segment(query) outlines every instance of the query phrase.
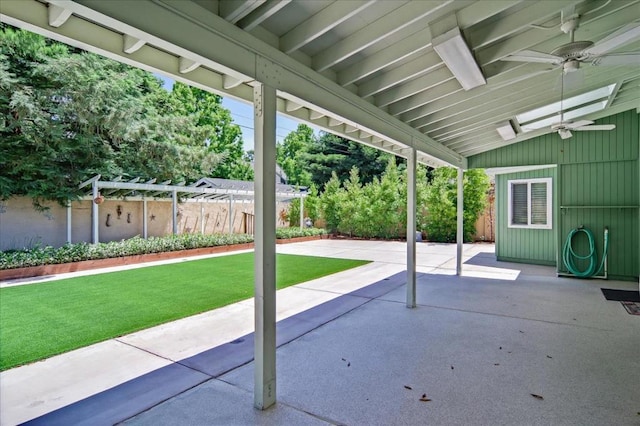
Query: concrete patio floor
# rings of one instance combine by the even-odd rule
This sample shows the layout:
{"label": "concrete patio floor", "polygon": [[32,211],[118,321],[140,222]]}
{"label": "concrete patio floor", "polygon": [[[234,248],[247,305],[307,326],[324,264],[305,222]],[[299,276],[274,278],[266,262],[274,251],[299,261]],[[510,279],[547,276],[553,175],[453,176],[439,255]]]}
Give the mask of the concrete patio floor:
{"label": "concrete patio floor", "polygon": [[[455,245],[418,243],[417,309],[405,309],[405,243],[340,240],[325,240],[278,246],[278,252],[373,260],[370,265],[278,291],[278,404],[265,411],[253,410],[252,301],[247,301],[0,373],[2,424],[14,424],[33,419],[33,424],[111,424],[121,422],[138,425],[214,424],[227,425],[260,424],[381,424],[513,424],[640,425],[640,317],[629,315],[620,303],[604,300],[600,287],[636,290],[638,283],[556,278],[554,268],[495,262],[492,244],[464,245],[464,277],[455,276]],[[419,401],[425,393],[429,402]]]}

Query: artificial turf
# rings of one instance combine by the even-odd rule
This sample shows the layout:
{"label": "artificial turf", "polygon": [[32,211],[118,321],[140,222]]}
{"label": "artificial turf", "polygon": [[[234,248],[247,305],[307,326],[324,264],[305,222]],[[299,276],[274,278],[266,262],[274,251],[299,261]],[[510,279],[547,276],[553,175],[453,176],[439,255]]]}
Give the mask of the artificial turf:
{"label": "artificial turf", "polygon": [[[254,268],[254,253],[239,254],[67,279],[0,289],[0,371],[160,324],[224,306],[253,296]],[[364,261],[278,254],[276,264],[276,284],[279,289],[368,263]]]}

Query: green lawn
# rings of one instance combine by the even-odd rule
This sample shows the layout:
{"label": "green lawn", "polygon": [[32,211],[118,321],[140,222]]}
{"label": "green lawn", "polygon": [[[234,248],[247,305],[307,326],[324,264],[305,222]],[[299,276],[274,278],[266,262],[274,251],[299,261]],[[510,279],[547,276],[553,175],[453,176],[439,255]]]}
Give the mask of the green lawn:
{"label": "green lawn", "polygon": [[[0,371],[132,332],[227,305],[253,296],[253,253],[239,254],[165,265],[0,289]],[[368,263],[364,261],[289,255],[277,255],[277,288],[279,289]]]}

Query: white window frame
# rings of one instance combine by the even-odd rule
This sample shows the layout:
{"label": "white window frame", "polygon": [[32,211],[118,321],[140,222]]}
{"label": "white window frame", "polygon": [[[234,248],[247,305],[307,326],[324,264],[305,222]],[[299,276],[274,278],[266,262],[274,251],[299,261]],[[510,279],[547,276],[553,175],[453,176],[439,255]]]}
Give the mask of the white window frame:
{"label": "white window frame", "polygon": [[[507,184],[508,188],[508,227],[511,228],[538,229],[552,229],[553,224],[552,207],[552,189],[552,178],[533,178],[531,179],[522,179],[508,180]],[[547,224],[542,225],[536,224],[531,224],[531,217],[532,213],[531,208],[531,183],[546,183],[547,188],[546,197],[546,206]],[[512,188],[514,184],[524,184],[527,183],[527,202],[528,224],[513,224]]]}

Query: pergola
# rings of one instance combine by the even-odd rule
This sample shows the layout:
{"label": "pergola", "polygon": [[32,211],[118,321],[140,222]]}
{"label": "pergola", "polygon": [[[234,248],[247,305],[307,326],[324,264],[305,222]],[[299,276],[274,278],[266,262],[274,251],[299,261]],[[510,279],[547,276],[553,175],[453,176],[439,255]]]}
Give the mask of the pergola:
{"label": "pergola", "polygon": [[[130,200],[140,200],[143,204],[143,238],[147,238],[147,200],[170,199],[172,203],[172,228],[173,234],[178,234],[178,201],[189,202],[197,202],[201,204],[201,215],[203,215],[204,203],[214,201],[228,201],[230,211],[232,211],[234,201],[255,200],[254,182],[212,178],[202,178],[188,186],[183,183],[172,184],[170,180],[155,184],[156,178],[142,183],[138,177],[125,182],[121,176],[109,181],[100,180],[102,175],[97,175],[80,184],[79,188],[91,188],[87,195],[92,201],[92,241],[95,245],[99,240],[99,196],[105,196]],[[304,199],[308,194],[307,189],[283,184],[276,184],[275,195],[276,199],[290,199],[299,198],[301,203],[300,214],[300,228],[304,226],[303,208]],[[68,207],[67,218],[67,239],[71,242],[71,211]],[[230,216],[230,233],[231,231],[231,213]],[[205,226],[202,219],[201,226]]]}
{"label": "pergola", "polygon": [[[297,0],[4,0],[0,8],[0,20],[215,93],[254,103],[255,118],[255,197],[256,219],[255,250],[255,406],[264,409],[276,401],[275,328],[275,119],[277,111],[328,131],[406,158],[408,171],[407,266],[406,306],[415,308],[415,219],[416,201],[415,174],[417,162],[433,166],[449,165],[458,168],[458,203],[457,274],[462,270],[462,203],[463,173],[468,157],[552,132],[551,126],[526,130],[516,115],[557,102],[560,95],[551,88],[564,69],[583,69],[584,84],[565,90],[565,96],[575,96],[612,84],[613,90],[597,102],[602,106],[583,111],[579,119],[593,120],[638,107],[640,67],[616,63],[605,66],[589,66],[589,55],[550,63],[547,52],[574,39],[573,27],[576,37],[609,43],[599,50],[615,52],[622,48],[637,48],[640,35],[638,0],[473,1]],[[530,49],[542,53],[532,62],[517,62],[514,55]],[[604,59],[594,55],[594,63]]]}

